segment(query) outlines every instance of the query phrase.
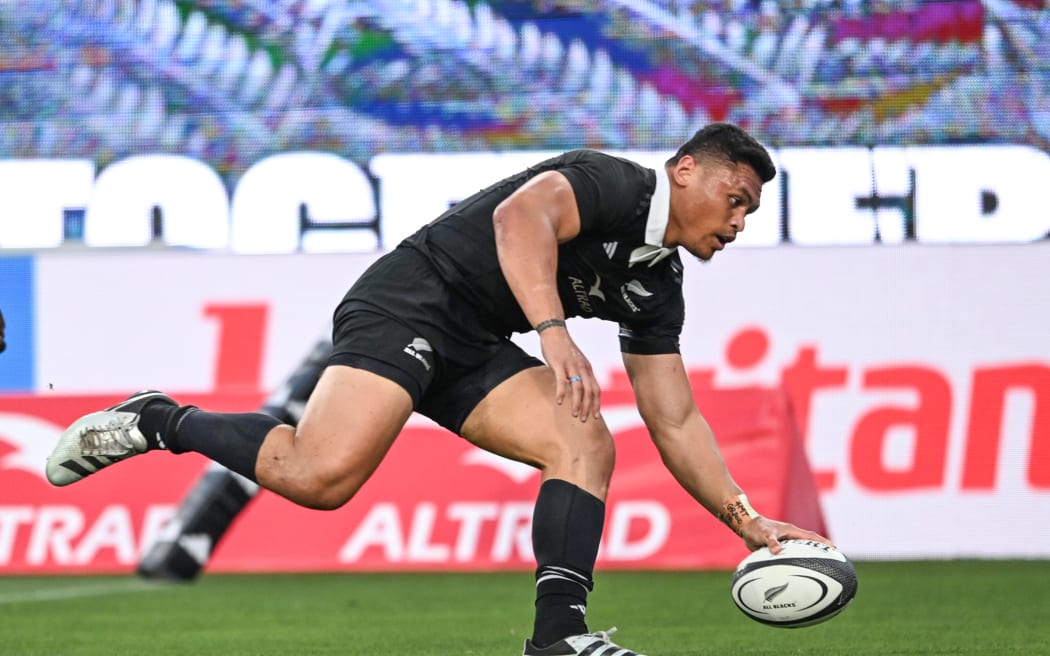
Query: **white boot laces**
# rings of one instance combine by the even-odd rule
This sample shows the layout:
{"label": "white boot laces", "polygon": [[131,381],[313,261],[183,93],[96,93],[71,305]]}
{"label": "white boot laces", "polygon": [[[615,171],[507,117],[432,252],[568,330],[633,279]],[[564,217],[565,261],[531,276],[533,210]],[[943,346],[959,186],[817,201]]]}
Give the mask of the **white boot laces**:
{"label": "white boot laces", "polygon": [[83,430],[80,437],[82,454],[90,456],[123,456],[137,451],[129,435],[129,425],[118,419],[114,419],[104,425],[87,427]]}

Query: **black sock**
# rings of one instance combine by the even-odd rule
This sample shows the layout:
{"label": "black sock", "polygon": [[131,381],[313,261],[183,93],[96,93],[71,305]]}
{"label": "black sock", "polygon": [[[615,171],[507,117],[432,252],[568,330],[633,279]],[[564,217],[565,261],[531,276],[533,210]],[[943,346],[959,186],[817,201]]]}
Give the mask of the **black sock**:
{"label": "black sock", "polygon": [[263,413],[220,413],[204,412],[192,406],[175,406],[159,403],[151,403],[143,408],[140,414],[139,427],[148,440],[157,442],[160,448],[166,448],[174,454],[190,451],[199,453],[256,482],[255,467],[259,450],[267,434],[282,422]]}
{"label": "black sock", "polygon": [[538,566],[536,572],[536,611],[532,641],[536,646],[547,646],[563,638],[588,632],[585,615],[588,594],[593,588],[593,572],[604,524],[605,505],[601,500],[582,489],[563,480],[551,479],[542,484],[534,510],[532,536],[534,551]]}
{"label": "black sock", "polygon": [[182,417],[189,412],[196,410],[195,406],[179,406],[162,399],[158,399],[148,403],[140,410],[138,426],[145,438],[149,449],[161,449],[170,450],[176,453],[181,453],[181,450],[173,449],[172,441],[175,429]]}

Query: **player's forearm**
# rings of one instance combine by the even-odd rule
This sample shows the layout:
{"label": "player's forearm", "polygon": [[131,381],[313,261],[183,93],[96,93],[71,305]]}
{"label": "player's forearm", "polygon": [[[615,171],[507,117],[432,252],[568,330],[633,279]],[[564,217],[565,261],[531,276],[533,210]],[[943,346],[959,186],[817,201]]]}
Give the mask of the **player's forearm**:
{"label": "player's forearm", "polygon": [[667,468],[686,491],[711,512],[721,518],[725,515],[725,507],[743,494],[730,475],[712,430],[697,407],[681,356],[677,354],[643,355],[624,353],[624,362],[636,394],[640,412]]}
{"label": "player's forearm", "polygon": [[683,425],[672,430],[653,432],[653,439],[667,468],[687,492],[710,512],[724,521],[726,506],[738,499],[743,492],[733,479],[726,465],[711,428],[698,412]]}
{"label": "player's forearm", "polygon": [[558,247],[557,237],[551,225],[541,217],[531,216],[516,209],[501,207],[494,216],[496,248],[502,273],[531,326],[549,319],[564,319],[564,309],[558,295],[556,278]]}

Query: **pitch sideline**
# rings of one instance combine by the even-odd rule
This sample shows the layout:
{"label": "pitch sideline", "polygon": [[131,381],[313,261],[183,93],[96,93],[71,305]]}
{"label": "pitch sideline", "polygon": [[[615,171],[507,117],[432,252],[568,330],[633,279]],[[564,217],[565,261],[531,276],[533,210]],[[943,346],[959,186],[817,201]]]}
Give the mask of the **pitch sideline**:
{"label": "pitch sideline", "polygon": [[0,605],[20,603],[29,603],[95,597],[135,592],[142,592],[160,590],[167,587],[154,582],[134,580],[116,581],[104,583],[95,583],[84,585],[74,585],[55,588],[6,593],[0,593]]}

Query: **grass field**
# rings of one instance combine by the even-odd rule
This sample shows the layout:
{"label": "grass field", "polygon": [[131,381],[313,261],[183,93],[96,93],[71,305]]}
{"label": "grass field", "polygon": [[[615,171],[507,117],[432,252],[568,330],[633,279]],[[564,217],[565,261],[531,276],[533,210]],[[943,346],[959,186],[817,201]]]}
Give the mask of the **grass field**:
{"label": "grass field", "polygon": [[[211,654],[224,656],[337,654],[347,656],[517,656],[531,625],[531,575],[524,573],[501,574],[440,574],[206,575],[193,584],[153,584],[130,577],[0,577],[0,654],[21,656]],[[844,613],[823,625],[795,630],[770,628],[750,621],[731,604],[728,572],[599,572],[589,614],[591,629],[621,628],[615,641],[653,656],[733,655],[1050,654],[1050,562],[953,562],[857,563],[860,585],[857,598]]]}

